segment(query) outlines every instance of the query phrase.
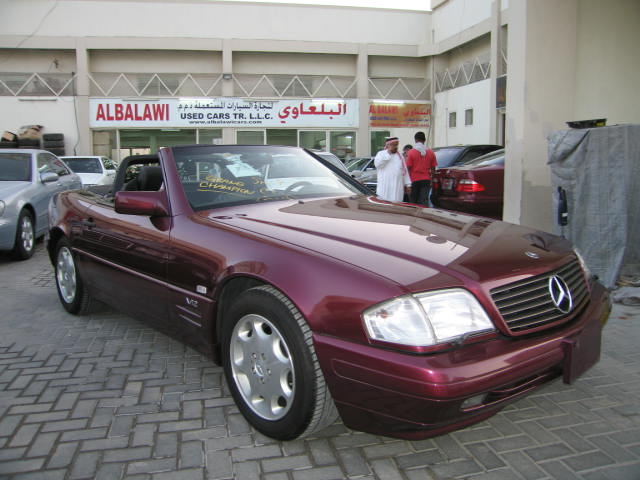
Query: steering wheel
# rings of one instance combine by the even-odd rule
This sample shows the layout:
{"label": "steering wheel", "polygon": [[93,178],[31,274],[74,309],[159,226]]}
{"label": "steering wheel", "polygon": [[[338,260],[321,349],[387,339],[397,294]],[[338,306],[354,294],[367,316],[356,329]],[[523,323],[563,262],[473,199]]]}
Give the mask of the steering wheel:
{"label": "steering wheel", "polygon": [[303,188],[309,186],[313,186],[312,182],[306,181],[299,181],[292,184],[285,189],[284,193],[287,194],[291,193],[295,190],[301,188]]}

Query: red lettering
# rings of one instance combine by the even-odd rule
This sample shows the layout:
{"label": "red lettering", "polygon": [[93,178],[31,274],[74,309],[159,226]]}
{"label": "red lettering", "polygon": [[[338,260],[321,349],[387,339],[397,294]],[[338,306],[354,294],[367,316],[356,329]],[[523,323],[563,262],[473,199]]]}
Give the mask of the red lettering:
{"label": "red lettering", "polygon": [[124,117],[124,109],[122,104],[115,104],[115,120],[120,121],[122,121]]}
{"label": "red lettering", "polygon": [[98,108],[96,116],[96,120],[106,120],[105,115],[103,104],[98,104]]}
{"label": "red lettering", "polygon": [[151,109],[149,104],[145,104],[145,106],[142,120],[152,120],[153,118],[151,113]]}
{"label": "red lettering", "polygon": [[168,104],[164,104],[158,105],[154,104],[153,107],[153,114],[154,120],[169,120],[169,112],[168,108],[169,106]]}

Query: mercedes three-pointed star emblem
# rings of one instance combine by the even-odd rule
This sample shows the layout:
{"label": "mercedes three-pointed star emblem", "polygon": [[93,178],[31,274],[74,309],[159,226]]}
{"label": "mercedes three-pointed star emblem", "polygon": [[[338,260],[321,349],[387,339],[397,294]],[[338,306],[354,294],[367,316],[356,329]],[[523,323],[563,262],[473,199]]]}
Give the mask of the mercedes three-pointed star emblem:
{"label": "mercedes three-pointed star emblem", "polygon": [[573,300],[570,289],[564,281],[559,276],[550,276],[548,284],[549,291],[552,301],[558,310],[565,314],[570,312],[573,307]]}

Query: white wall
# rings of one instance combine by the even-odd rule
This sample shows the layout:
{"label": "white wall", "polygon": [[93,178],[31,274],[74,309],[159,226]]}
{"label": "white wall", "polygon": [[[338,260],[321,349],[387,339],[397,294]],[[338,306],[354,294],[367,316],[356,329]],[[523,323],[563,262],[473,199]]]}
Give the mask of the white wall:
{"label": "white wall", "polygon": [[[490,115],[495,115],[495,109],[490,109],[490,98],[491,80],[487,79],[454,89],[449,90],[436,94],[434,109],[435,117],[434,132],[435,136],[433,146],[441,146],[460,144],[492,143],[490,135]],[[465,126],[465,109],[473,108],[474,121],[472,126]],[[453,128],[448,128],[448,113],[457,111],[457,126]]]}
{"label": "white wall", "polygon": [[70,32],[79,37],[154,37],[270,39],[276,40],[365,43],[396,45],[414,45],[426,42],[431,28],[431,12],[388,10],[348,7],[330,7],[295,5],[273,5],[254,3],[234,3],[196,0],[184,1],[157,0],[153,2],[108,0],[82,1],[61,0],[56,2],[46,1],[12,1],[2,9],[2,35],[22,35],[36,32],[40,36],[67,37]]}
{"label": "white wall", "polygon": [[493,0],[450,0],[433,11],[434,39],[434,44],[454,36],[490,18],[492,13],[492,4]]}
{"label": "white wall", "polygon": [[222,73],[222,53],[214,51],[210,52],[202,51],[128,50],[94,50],[89,53],[89,72],[97,72],[140,73],[144,72],[183,73]]}
{"label": "white wall", "polygon": [[237,74],[290,74],[294,73],[300,75],[333,75],[356,76],[356,61],[354,55],[301,54],[287,53],[252,52],[233,52],[233,71]]}
{"label": "white wall", "polygon": [[[74,101],[72,97],[46,97],[52,100],[34,100],[22,101],[15,97],[8,97],[0,96],[0,131],[6,130],[17,134],[21,126],[35,124],[44,126],[43,133],[63,133],[65,138],[65,146],[67,155],[73,155],[73,149],[77,142],[78,136],[74,111]],[[90,154],[93,152],[76,152],[80,154]]]}
{"label": "white wall", "polygon": [[369,56],[369,77],[403,77],[424,78],[430,76],[427,68],[428,60],[424,58],[396,57],[379,56]]}
{"label": "white wall", "polygon": [[575,102],[575,112],[573,120],[600,118],[607,118],[608,125],[620,123],[640,123],[640,95],[638,87],[640,76],[640,58],[638,52],[640,41],[640,30],[638,26],[640,19],[640,0],[618,0],[603,2],[596,0],[580,0],[578,4],[578,30]]}

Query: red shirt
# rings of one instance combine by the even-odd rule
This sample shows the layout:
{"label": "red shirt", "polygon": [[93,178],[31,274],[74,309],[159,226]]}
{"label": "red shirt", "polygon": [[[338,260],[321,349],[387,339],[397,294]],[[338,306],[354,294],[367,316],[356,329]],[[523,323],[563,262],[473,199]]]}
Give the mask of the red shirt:
{"label": "red shirt", "polygon": [[412,182],[423,180],[431,180],[431,172],[437,165],[437,161],[435,153],[431,149],[427,149],[426,155],[422,156],[419,150],[412,148],[407,155],[406,163]]}

